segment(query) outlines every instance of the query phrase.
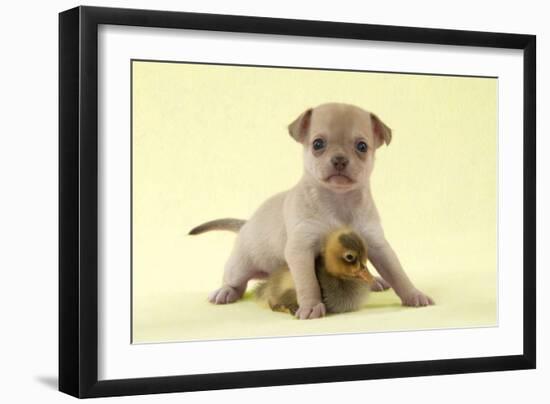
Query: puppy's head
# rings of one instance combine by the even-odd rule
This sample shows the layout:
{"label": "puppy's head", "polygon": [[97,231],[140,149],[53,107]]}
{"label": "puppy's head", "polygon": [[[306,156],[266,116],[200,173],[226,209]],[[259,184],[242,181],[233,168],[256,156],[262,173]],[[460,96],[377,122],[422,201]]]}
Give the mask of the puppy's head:
{"label": "puppy's head", "polygon": [[289,134],[304,147],[304,167],[307,173],[317,180],[319,184],[336,192],[346,192],[363,186],[367,181],[372,171],[374,160],[374,151],[383,144],[389,144],[392,136],[391,131],[377,116],[358,107],[352,105],[335,103],[329,103],[308,109],[289,125]]}

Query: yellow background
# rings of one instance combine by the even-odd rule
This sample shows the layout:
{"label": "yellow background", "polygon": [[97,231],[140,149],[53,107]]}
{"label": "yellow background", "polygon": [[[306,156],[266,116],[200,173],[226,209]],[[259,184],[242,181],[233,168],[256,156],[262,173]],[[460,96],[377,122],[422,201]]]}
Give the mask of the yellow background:
{"label": "yellow background", "polygon": [[[134,61],[133,72],[133,343],[148,342],[456,327],[493,326],[497,321],[496,221],[497,217],[497,79],[206,65]],[[188,230],[204,221],[224,217],[248,218],[266,198],[295,184],[302,172],[301,146],[292,140],[285,127],[308,107],[331,101],[351,103],[376,113],[394,131],[391,146],[379,148],[371,185],[386,234],[415,285],[436,299],[437,306],[419,309],[402,307],[394,292],[372,293],[365,308],[357,312],[330,316],[320,320],[298,321],[283,313],[273,313],[253,301],[249,295],[241,302],[219,307],[206,302],[207,294],[220,285],[224,265],[236,235],[223,232],[187,237]]]}

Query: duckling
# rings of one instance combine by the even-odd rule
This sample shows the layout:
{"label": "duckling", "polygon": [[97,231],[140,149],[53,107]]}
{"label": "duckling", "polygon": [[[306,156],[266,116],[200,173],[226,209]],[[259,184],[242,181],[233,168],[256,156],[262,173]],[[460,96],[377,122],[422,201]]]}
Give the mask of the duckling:
{"label": "duckling", "polygon": [[[315,260],[315,271],[320,286],[322,299],[328,313],[338,313],[356,310],[363,304],[367,296],[374,278],[367,268],[367,248],[360,236],[349,228],[341,228],[330,233],[325,240],[321,253]],[[284,266],[277,270],[264,282],[255,289],[255,295],[258,300],[268,303],[269,307],[274,311],[286,312],[294,315],[298,308],[295,286],[288,267]]]}

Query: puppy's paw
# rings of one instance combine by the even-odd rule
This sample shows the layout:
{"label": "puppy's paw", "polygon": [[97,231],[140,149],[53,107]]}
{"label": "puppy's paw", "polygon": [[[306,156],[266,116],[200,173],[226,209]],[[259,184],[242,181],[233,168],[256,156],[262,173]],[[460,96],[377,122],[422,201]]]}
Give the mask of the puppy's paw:
{"label": "puppy's paw", "polygon": [[419,307],[431,305],[435,304],[434,300],[430,297],[417,289],[413,289],[402,297],[401,298],[403,306]]}
{"label": "puppy's paw", "polygon": [[389,283],[382,278],[377,276],[373,278],[375,279],[374,280],[370,287],[370,290],[375,292],[384,291],[390,288],[391,287]]}
{"label": "puppy's paw", "polygon": [[225,285],[209,294],[208,299],[211,303],[216,304],[225,304],[232,303],[236,301],[240,298],[242,294],[235,289],[229,286]]}
{"label": "puppy's paw", "polygon": [[302,305],[296,310],[295,317],[301,320],[308,319],[313,319],[323,317],[326,313],[326,309],[324,303],[320,302],[313,305]]}

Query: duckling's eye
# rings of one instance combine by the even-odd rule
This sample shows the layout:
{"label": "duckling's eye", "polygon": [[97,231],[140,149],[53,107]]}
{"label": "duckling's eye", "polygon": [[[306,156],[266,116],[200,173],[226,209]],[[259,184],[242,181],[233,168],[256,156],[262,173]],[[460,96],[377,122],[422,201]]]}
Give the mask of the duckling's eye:
{"label": "duckling's eye", "polygon": [[314,150],[318,151],[324,148],[326,144],[325,140],[320,138],[316,139],[315,139],[312,144]]}
{"label": "duckling's eye", "polygon": [[362,141],[361,141],[356,144],[356,149],[361,153],[366,153],[368,149],[368,146],[366,142]]}
{"label": "duckling's eye", "polygon": [[350,263],[351,263],[355,262],[356,258],[352,253],[346,253],[344,256],[344,260]]}

